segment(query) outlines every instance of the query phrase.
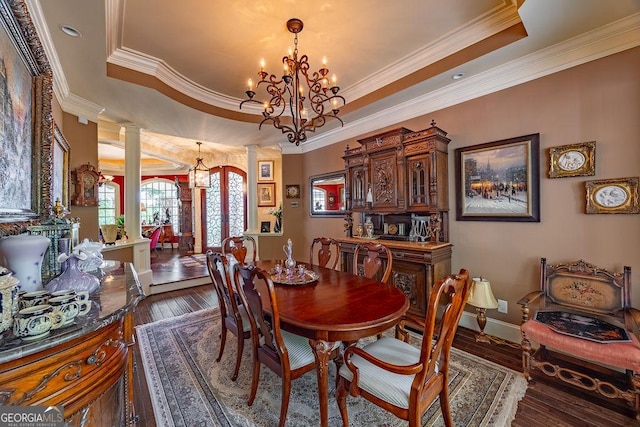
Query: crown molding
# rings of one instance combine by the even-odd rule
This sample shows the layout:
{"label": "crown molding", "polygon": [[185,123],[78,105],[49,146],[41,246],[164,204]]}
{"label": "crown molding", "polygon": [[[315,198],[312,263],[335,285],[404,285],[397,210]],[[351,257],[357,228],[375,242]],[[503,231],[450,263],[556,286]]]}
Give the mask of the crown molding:
{"label": "crown molding", "polygon": [[[344,96],[351,100],[357,99],[383,87],[401,78],[438,61],[484,39],[494,35],[522,21],[516,7],[506,2],[462,28],[455,29],[434,42],[410,54],[350,87],[343,90]],[[209,89],[186,78],[162,60],[122,46],[121,41],[122,13],[119,7],[107,6],[107,16],[108,63],[154,77],[163,83],[191,98],[219,108],[235,111],[239,111],[240,98],[229,96]],[[262,106],[249,104],[244,107],[246,112],[258,115],[262,114]],[[119,0],[108,0],[112,3],[119,3]]]}
{"label": "crown molding", "polygon": [[[303,144],[302,152],[308,152],[373,131],[486,95],[524,83],[632,48],[640,46],[640,12],[607,25],[499,66],[402,103],[364,118],[347,124],[342,128],[334,129],[312,138]],[[283,148],[283,154],[289,151]]]}
{"label": "crown molding", "polygon": [[522,22],[517,9],[514,5],[505,3],[497,7],[460,28],[456,28],[433,42],[409,54],[384,68],[366,77],[343,91],[343,96],[352,101],[390,84],[423,68],[433,64],[483,40]]}

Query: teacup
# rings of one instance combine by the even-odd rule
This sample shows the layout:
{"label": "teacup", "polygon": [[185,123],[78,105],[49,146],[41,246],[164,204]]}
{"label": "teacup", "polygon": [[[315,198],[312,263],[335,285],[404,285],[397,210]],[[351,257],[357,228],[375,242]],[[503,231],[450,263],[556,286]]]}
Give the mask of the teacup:
{"label": "teacup", "polygon": [[45,290],[38,290],[24,293],[19,295],[19,299],[18,304],[20,310],[31,307],[41,305],[47,304],[50,297],[50,293]]}
{"label": "teacup", "polygon": [[25,340],[33,340],[42,338],[48,335],[51,329],[58,326],[59,321],[56,315],[54,315],[54,310],[52,306],[48,304],[41,304],[23,309],[18,312],[14,319],[13,331],[15,336]]}
{"label": "teacup", "polygon": [[70,294],[65,296],[58,296],[50,298],[49,303],[53,308],[53,312],[56,317],[57,323],[51,329],[55,329],[66,326],[72,323],[74,319],[80,312],[80,303],[76,301],[76,294]]}

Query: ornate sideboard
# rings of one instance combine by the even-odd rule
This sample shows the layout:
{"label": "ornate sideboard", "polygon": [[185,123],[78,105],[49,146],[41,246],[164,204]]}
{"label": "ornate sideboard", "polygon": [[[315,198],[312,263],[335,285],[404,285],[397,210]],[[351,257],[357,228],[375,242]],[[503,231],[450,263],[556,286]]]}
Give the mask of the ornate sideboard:
{"label": "ornate sideboard", "polygon": [[136,419],[133,403],[133,311],[144,295],[135,271],[131,264],[114,263],[114,267],[103,277],[101,291],[91,296],[92,308],[86,316],[79,316],[73,325],[52,331],[48,337],[30,342],[14,338],[8,330],[0,343],[0,404],[4,406],[15,405],[64,406],[64,418],[70,425],[98,427],[132,425]]}
{"label": "ornate sideboard", "polygon": [[[375,240],[391,249],[393,261],[390,283],[402,290],[410,301],[410,306],[407,316],[411,327],[421,330],[425,319],[428,300],[433,286],[437,281],[450,274],[452,243],[422,243],[402,241]],[[343,271],[353,272],[353,256],[356,245],[366,240],[358,238],[339,238],[342,266]],[[383,258],[385,263],[387,258]]]}

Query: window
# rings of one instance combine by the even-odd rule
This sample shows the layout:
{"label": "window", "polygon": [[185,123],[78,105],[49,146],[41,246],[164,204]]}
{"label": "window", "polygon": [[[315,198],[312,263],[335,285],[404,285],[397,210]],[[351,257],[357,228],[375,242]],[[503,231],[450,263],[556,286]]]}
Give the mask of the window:
{"label": "window", "polygon": [[166,179],[155,178],[143,181],[140,188],[141,206],[141,221],[145,224],[172,224],[174,230],[179,230],[179,210],[175,182]]}
{"label": "window", "polygon": [[314,210],[325,210],[325,198],[326,194],[325,190],[313,187],[313,204]]}
{"label": "window", "polygon": [[99,225],[110,224],[115,224],[117,215],[119,211],[119,203],[120,187],[118,184],[111,182],[105,182],[98,187],[98,217]]}

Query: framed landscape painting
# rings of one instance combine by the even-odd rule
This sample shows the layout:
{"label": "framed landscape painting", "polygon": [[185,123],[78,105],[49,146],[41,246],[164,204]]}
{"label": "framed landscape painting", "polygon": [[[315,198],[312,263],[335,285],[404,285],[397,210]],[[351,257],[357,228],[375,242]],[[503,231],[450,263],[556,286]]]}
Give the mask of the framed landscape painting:
{"label": "framed landscape painting", "polygon": [[540,222],[539,189],[539,133],[455,149],[456,187],[457,204],[456,209],[457,221],[495,221]]}

